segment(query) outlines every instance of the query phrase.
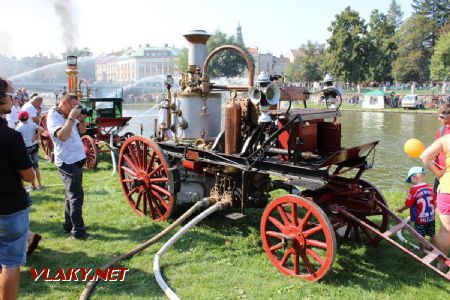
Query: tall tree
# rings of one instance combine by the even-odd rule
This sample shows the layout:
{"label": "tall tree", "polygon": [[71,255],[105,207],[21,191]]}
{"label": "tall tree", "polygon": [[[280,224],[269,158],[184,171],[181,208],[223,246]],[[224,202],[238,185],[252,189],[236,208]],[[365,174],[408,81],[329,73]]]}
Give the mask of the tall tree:
{"label": "tall tree", "polygon": [[369,48],[368,55],[369,75],[367,79],[369,81],[374,81],[381,82],[387,80],[392,80],[392,62],[395,56],[396,45],[393,39],[395,32],[395,24],[390,20],[388,15],[381,13],[377,10],[373,10],[370,16],[368,36],[368,42]]}
{"label": "tall tree", "polygon": [[439,36],[439,32],[450,20],[450,0],[413,0],[412,6],[414,10],[415,14],[422,15],[428,17],[432,22],[434,27],[432,34],[432,46],[434,46],[436,41]]}
{"label": "tall tree", "polygon": [[325,45],[314,42],[308,41],[307,43],[300,46],[298,51],[302,54],[295,58],[293,62],[288,64],[287,70],[286,74],[290,80],[295,81],[317,81],[323,78],[323,62],[325,50]]}
{"label": "tall tree", "polygon": [[403,82],[412,81],[416,81],[423,82],[429,80],[429,72],[430,60],[432,52],[432,32],[434,27],[431,20],[422,15],[413,15],[404,23],[396,33],[394,38],[397,43],[397,57],[393,64],[393,75],[395,80]]}
{"label": "tall tree", "polygon": [[[245,61],[240,54],[235,51],[231,50],[227,50],[219,53],[210,61],[208,68],[209,75],[212,77],[221,77],[219,76],[232,77],[242,75],[247,69]],[[212,52],[215,48],[228,44],[235,45],[239,46],[234,36],[228,36],[224,33],[217,29],[207,42],[207,49],[208,53]]]}
{"label": "tall tree", "polygon": [[396,0],[391,0],[391,2],[387,13],[388,21],[396,28],[394,29],[398,29],[403,22],[403,16],[404,14],[401,8],[400,4],[398,4]]}
{"label": "tall tree", "polygon": [[332,33],[331,37],[327,40],[329,46],[326,57],[326,70],[338,79],[343,81],[358,82],[364,79],[367,68],[367,37],[366,39],[367,29],[364,20],[360,18],[359,13],[348,7],[341,12],[331,24],[328,30]]}
{"label": "tall tree", "polygon": [[67,56],[72,55],[79,57],[91,57],[93,54],[88,47],[81,48],[79,49],[76,47],[75,47],[71,49],[67,49],[66,52],[62,53],[62,56],[63,60],[67,58]]}
{"label": "tall tree", "polygon": [[447,32],[442,34],[436,44],[436,48],[434,53],[431,59],[431,80],[450,80],[450,31]]}

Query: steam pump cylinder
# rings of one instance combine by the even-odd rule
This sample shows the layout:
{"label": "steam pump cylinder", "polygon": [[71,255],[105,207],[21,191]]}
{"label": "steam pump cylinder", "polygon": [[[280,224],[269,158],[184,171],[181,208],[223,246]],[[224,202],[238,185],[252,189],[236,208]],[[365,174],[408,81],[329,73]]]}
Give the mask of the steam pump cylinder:
{"label": "steam pump cylinder", "polygon": [[241,113],[241,106],[233,101],[231,101],[226,105],[225,112],[225,154],[233,154],[238,152],[239,142],[240,129]]}
{"label": "steam pump cylinder", "polygon": [[211,35],[206,32],[207,31],[201,30],[193,30],[183,35],[189,43],[188,52],[188,65],[195,65],[198,67],[202,67],[206,59],[207,55],[206,43]]}

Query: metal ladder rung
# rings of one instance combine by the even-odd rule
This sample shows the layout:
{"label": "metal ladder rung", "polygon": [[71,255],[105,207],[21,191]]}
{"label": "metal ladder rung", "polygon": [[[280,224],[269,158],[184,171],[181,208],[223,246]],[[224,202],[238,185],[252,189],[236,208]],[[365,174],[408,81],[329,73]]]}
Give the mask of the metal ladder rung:
{"label": "metal ladder rung", "polygon": [[429,264],[437,258],[439,257],[440,253],[440,251],[436,248],[432,250],[434,251],[429,252],[426,256],[422,258],[422,262],[426,264]]}
{"label": "metal ladder rung", "polygon": [[407,223],[403,221],[392,227],[383,233],[381,234],[385,237],[388,237],[400,230],[407,225]]}

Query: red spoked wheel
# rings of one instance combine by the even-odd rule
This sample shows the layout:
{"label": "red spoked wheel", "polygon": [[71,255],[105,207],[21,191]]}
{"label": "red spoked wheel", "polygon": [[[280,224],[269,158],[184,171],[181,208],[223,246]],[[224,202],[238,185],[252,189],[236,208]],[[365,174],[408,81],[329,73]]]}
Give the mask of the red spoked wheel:
{"label": "red spoked wheel", "polygon": [[119,169],[119,178],[124,193],[131,208],[137,215],[142,216],[147,215],[155,222],[163,221],[168,219],[175,205],[174,192],[174,185],[171,171],[169,169],[169,164],[164,154],[159,146],[153,141],[141,136],[134,136],[128,138],[124,143],[121,148],[118,165]]}
{"label": "red spoked wheel", "polygon": [[85,135],[81,137],[81,139],[84,147],[84,151],[86,155],[86,160],[84,166],[87,169],[95,169],[97,165],[98,161],[98,149],[96,144],[94,140],[91,136],[87,135]]}
{"label": "red spoked wheel", "polygon": [[39,124],[39,126],[43,128],[44,132],[40,135],[39,143],[43,151],[45,158],[49,161],[53,161],[53,156],[54,146],[50,136],[50,134],[47,127],[47,115],[43,115],[40,119]]}
{"label": "red spoked wheel", "polygon": [[[353,239],[353,240],[374,246],[378,244],[381,240],[381,238],[373,232],[368,230],[364,227],[338,214],[336,214],[332,221],[333,225],[338,235],[345,239]],[[357,218],[380,231],[380,232],[384,232],[388,229],[389,221],[389,216],[387,211],[377,204],[375,211],[371,213],[353,213]],[[370,183],[362,179],[357,182],[361,187],[362,191],[373,191],[375,198],[385,206],[388,207],[388,204],[381,192],[374,186]]]}
{"label": "red spoked wheel", "polygon": [[336,252],[336,239],[330,221],[321,208],[311,201],[301,197],[292,195],[285,195],[271,202],[266,208],[262,216],[260,229],[264,249],[270,260],[276,268],[285,274],[290,275],[310,281],[317,281],[327,274],[331,268],[335,258]]}

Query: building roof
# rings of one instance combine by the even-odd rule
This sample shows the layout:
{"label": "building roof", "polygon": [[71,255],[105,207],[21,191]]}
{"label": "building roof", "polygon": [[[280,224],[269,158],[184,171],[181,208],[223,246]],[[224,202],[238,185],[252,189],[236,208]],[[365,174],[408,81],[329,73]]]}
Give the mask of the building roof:
{"label": "building roof", "polygon": [[123,54],[123,57],[127,58],[132,57],[145,57],[145,53],[148,52],[163,52],[161,51],[169,52],[169,56],[177,56],[180,51],[180,49],[168,47],[138,47],[140,48],[131,49],[127,51]]}
{"label": "building roof", "polygon": [[389,95],[389,93],[381,91],[382,90],[375,90],[371,91],[364,93],[364,95],[375,96],[380,96]]}

